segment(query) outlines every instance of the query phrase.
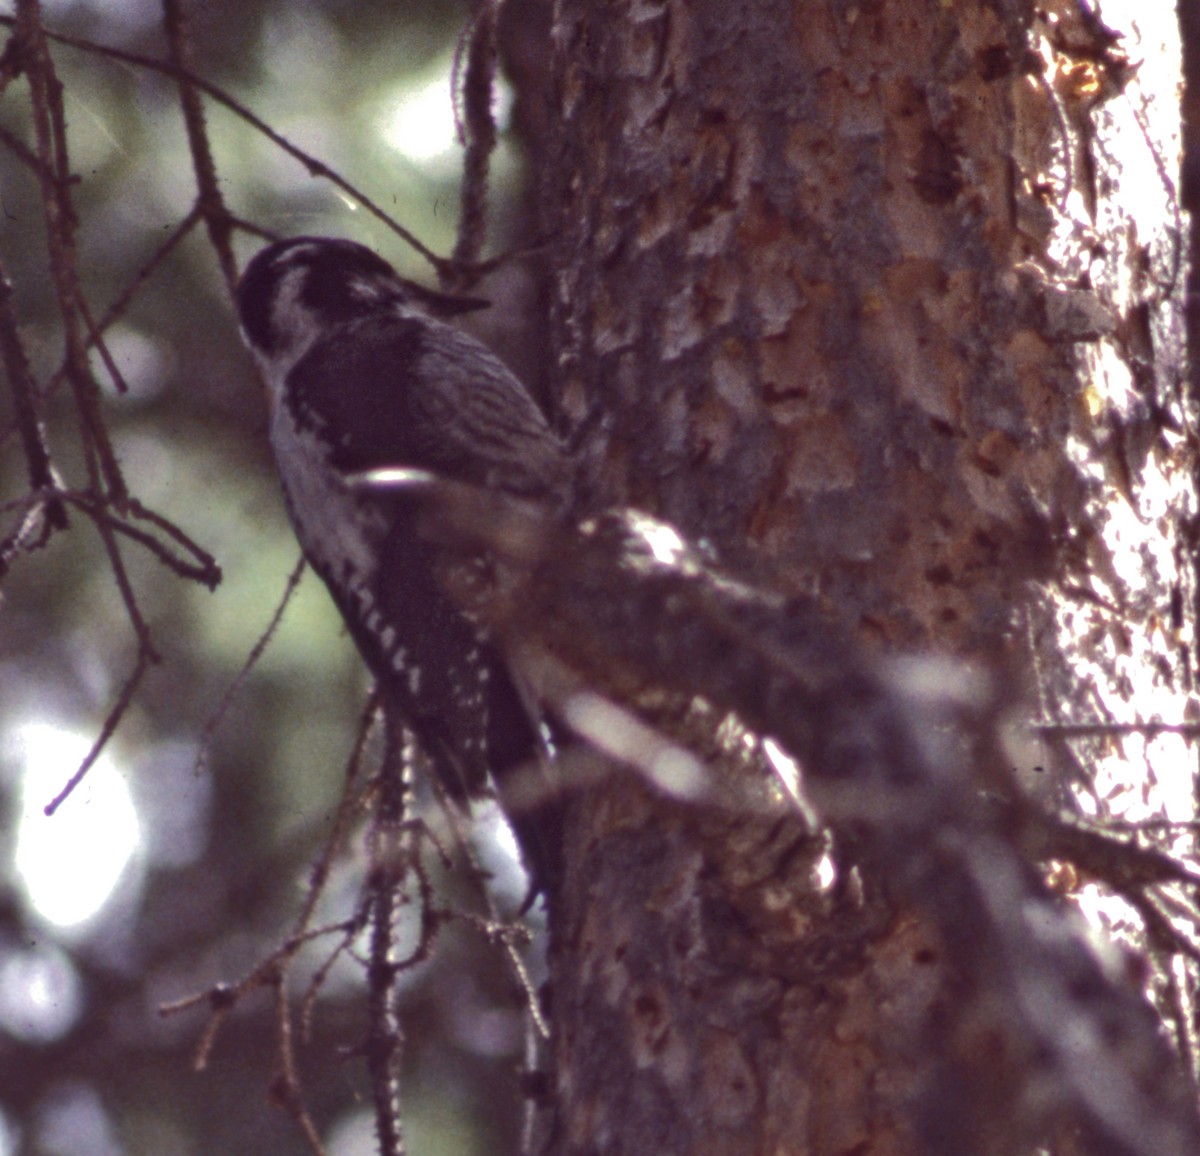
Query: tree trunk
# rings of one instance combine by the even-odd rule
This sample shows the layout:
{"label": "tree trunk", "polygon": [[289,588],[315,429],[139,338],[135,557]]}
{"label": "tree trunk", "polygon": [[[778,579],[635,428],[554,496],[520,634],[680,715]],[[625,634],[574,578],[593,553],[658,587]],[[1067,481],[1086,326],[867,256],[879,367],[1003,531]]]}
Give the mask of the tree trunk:
{"label": "tree trunk", "polygon": [[[592,502],[647,508],[780,589],[815,596],[869,648],[942,653],[1013,675],[1026,700],[1014,706],[1025,723],[1193,718],[1194,415],[1183,396],[1175,81],[1164,64],[1130,68],[1170,33],[1143,12],[1118,25],[1121,41],[1077,2],[911,0],[737,5],[704,0],[599,4],[561,0],[554,27],[559,137],[543,195],[547,235],[557,238],[555,339],[567,415],[583,426]],[[828,852],[801,820],[689,807],[617,772],[569,805],[567,871],[552,944],[554,1104],[542,1126],[545,1152],[882,1154],[921,1151],[932,1123],[912,1106],[955,1080],[927,1042],[940,1003],[954,999],[953,965],[934,931]],[[1192,775],[1183,736],[1080,738],[1060,729],[1016,756],[1029,787],[1061,803],[1123,800],[1128,818],[1191,813],[1169,790]],[[978,1152],[1033,1150],[1018,1121],[965,1126]],[[994,1056],[986,1095],[1006,1096],[1005,1056]],[[737,761],[715,742],[709,756]]]}

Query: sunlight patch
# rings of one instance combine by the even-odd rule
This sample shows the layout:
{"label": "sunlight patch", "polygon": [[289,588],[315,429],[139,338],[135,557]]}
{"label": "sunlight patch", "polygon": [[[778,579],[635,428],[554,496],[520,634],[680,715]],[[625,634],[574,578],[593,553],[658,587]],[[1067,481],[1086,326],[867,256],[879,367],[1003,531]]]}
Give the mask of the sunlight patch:
{"label": "sunlight patch", "polygon": [[108,755],[102,755],[70,798],[50,818],[43,813],[46,804],[81,763],[91,745],[89,739],[49,724],[32,724],[20,728],[17,738],[21,764],[21,808],[14,863],[31,906],[50,923],[63,928],[82,924],[96,915],[110,899],[120,878],[140,844],[140,830],[136,811],[126,782]]}

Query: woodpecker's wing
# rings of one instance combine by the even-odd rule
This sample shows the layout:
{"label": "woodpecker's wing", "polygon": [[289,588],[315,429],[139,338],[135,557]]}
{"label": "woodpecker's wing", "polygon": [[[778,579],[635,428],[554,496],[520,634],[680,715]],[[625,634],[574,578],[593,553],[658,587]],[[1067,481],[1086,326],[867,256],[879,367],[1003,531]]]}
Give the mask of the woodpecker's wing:
{"label": "woodpecker's wing", "polygon": [[[450,795],[460,799],[483,789],[496,758],[491,720],[497,692],[503,702],[506,690],[493,684],[506,676],[481,633],[441,589],[434,574],[434,546],[417,536],[413,511],[400,502],[392,511],[392,521],[381,548],[379,567],[369,594],[383,629],[358,631],[349,617],[359,648],[372,667],[384,697],[415,732],[423,748],[432,759]],[[510,741],[523,759],[531,749],[536,735],[528,718],[509,718],[514,727]]]}
{"label": "woodpecker's wing", "polygon": [[505,365],[480,343],[450,325],[423,317],[384,314],[344,324],[316,343],[294,367],[289,378],[289,398],[299,426],[314,425],[336,433],[331,446],[331,464],[344,473],[365,469],[407,466],[425,468],[452,479],[502,489],[532,498],[562,499],[569,477],[566,455],[535,402]]}
{"label": "woodpecker's wing", "polygon": [[[340,324],[318,339],[292,368],[279,404],[287,407],[292,427],[322,449],[335,475],[386,467],[421,467],[452,479],[553,501],[563,496],[568,474],[565,453],[523,385],[482,345],[443,323],[392,312]],[[497,775],[536,752],[538,736],[503,663],[465,612],[444,594],[435,574],[437,549],[417,533],[418,508],[392,495],[384,499],[358,494],[344,516],[371,512],[374,563],[352,574],[322,543],[340,527],[313,534],[304,524],[311,501],[288,499],[308,555],[329,587],[358,645],[390,703],[414,730],[450,792],[460,797],[483,788],[489,769]]]}

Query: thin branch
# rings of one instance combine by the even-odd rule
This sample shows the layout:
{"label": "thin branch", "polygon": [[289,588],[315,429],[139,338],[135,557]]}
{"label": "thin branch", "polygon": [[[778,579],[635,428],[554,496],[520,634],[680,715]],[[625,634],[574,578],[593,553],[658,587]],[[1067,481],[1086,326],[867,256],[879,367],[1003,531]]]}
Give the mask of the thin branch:
{"label": "thin branch", "polygon": [[308,930],[302,934],[292,936],[263,959],[245,976],[235,984],[217,984],[206,990],[160,1005],[157,1010],[159,1015],[165,1018],[207,1003],[213,1016],[198,1048],[193,1064],[195,1070],[202,1071],[206,1066],[220,1028],[239,1001],[251,992],[276,983],[280,968],[286,966],[303,946],[321,937],[333,934],[344,936],[355,929],[353,924],[347,921]]}
{"label": "thin branch", "polygon": [[145,506],[135,498],[131,498],[128,504],[129,516],[149,522],[160,530],[195,558],[199,564],[195,573],[185,572],[183,563],[177,562],[172,566],[181,576],[189,577],[213,591],[222,579],[221,569],[214,556],[204,549],[172,521]]}
{"label": "thin branch", "polygon": [[202,101],[191,71],[191,40],[182,0],[163,0],[164,22],[171,62],[178,71],[177,79],[184,122],[198,188],[198,207],[203,218],[231,297],[236,293],[238,272],[231,245],[232,219],[220,189],[207,131]]}
{"label": "thin branch", "polygon": [[271,1087],[287,1112],[296,1122],[315,1156],[326,1156],[327,1151],[305,1103],[298,1068],[296,1064],[291,1011],[288,997],[287,970],[281,968],[276,985],[276,1015],[279,1026],[279,1049],[281,1060],[281,1071]]}
{"label": "thin branch", "polygon": [[135,693],[150,666],[159,660],[157,656],[149,647],[140,646],[134,669],[123,685],[114,704],[102,725],[99,733],[80,765],[52,800],[43,807],[45,815],[52,816],[81,783],[100,756],[132,702]]}
{"label": "thin branch", "polygon": [[[108,555],[110,567],[138,643],[138,655],[134,670],[123,686],[113,707],[104,721],[93,745],[80,766],[56,796],[44,808],[46,815],[52,815],[79,785],[99,756],[131,704],[133,696],[150,666],[162,660],[153,643],[150,630],[142,615],[114,534],[118,528],[106,518],[93,516],[92,521]],[[122,531],[128,532],[128,527],[122,527]]]}
{"label": "thin branch", "polygon": [[401,1121],[400,1094],[404,1037],[395,979],[401,965],[395,958],[395,930],[400,907],[405,903],[404,884],[416,868],[411,843],[411,825],[408,821],[409,794],[404,778],[406,735],[385,716],[385,756],[378,780],[378,794],[370,841],[371,869],[367,884],[369,911],[368,1032],[364,1045],[371,1086],[380,1156],[402,1156],[405,1150]]}
{"label": "thin branch", "polygon": [[[167,257],[188,234],[200,218],[198,206],[194,206],[157,247],[152,255],[139,269],[105,311],[96,326],[98,332],[103,333],[122,317],[136,294]],[[49,383],[53,385],[58,375]]]}
{"label": "thin branch", "polygon": [[[327,180],[353,201],[361,206],[428,261],[440,273],[453,264],[426,247],[410,232],[398,223],[364,193],[322,162],[296,146],[220,87],[174,64],[151,57],[65,34],[45,30],[45,38],[69,47],[156,72],[175,80],[185,79],[197,89],[239,117],[298,162],[315,178]],[[0,26],[13,26],[13,18],[0,16]]]}
{"label": "thin branch", "polygon": [[40,159],[25,143],[7,128],[0,126],[0,142],[16,155],[20,161],[32,169],[39,178],[45,175]]}
{"label": "thin branch", "polygon": [[[534,1030],[541,1040],[549,1040],[549,1027],[539,1005],[536,987],[519,950],[520,942],[528,942],[529,932],[523,923],[506,920],[499,911],[494,898],[487,886],[488,873],[481,863],[468,835],[470,817],[450,801],[442,784],[436,780],[432,784],[437,799],[446,818],[458,849],[466,862],[470,877],[476,885],[487,911],[487,919],[482,919],[466,914],[462,916],[468,924],[481,931],[489,943],[501,946],[514,981],[523,994]],[[444,863],[448,866],[452,860],[439,846]]]}
{"label": "thin branch", "polygon": [[83,350],[96,349],[101,359],[117,393],[121,395],[128,395],[129,387],[109,350],[103,334],[98,328],[92,316],[91,310],[84,296],[80,295],[77,300],[79,311],[87,333]]}
{"label": "thin branch", "polygon": [[195,770],[202,774],[207,768],[207,755],[216,732],[223,722],[230,707],[236,699],[250,674],[257,664],[277,631],[286,610],[305,572],[306,563],[302,555],[295,565],[286,582],[284,591],[267,625],[260,635],[215,709],[206,721],[201,732]]}
{"label": "thin branch", "polygon": [[[12,300],[13,289],[4,267],[0,263],[0,353],[13,400],[16,426],[23,446],[30,489],[34,491],[52,490],[55,485],[54,473],[40,413],[38,390],[19,331]],[[46,503],[45,534],[37,545],[43,544],[51,530],[65,528],[67,524],[66,512],[60,500],[50,499]]]}
{"label": "thin branch", "polygon": [[1150,738],[1163,734],[1174,734],[1189,738],[1200,736],[1200,723],[1171,723],[1151,721],[1151,722],[1117,723],[1034,723],[1031,728],[1040,735],[1052,737],[1089,737],[1141,735]]}
{"label": "thin branch", "polygon": [[[191,230],[200,219],[198,207],[194,206],[185,217],[156,249],[149,260],[143,265],[109,306],[89,334],[87,349],[90,349],[95,334],[103,334],[122,317],[136,295],[159,266]],[[65,360],[48,379],[42,396],[50,396],[67,376],[68,366]],[[15,426],[0,432],[0,448],[14,432]]]}
{"label": "thin branch", "polygon": [[110,566],[130,622],[138,639],[141,651],[151,662],[159,662],[159,657],[153,647],[149,628],[143,617],[114,535],[115,528],[106,518],[94,518],[93,522],[109,556]]}
{"label": "thin branch", "polygon": [[323,893],[335,858],[343,844],[350,825],[350,818],[361,802],[355,789],[362,776],[368,744],[375,725],[378,707],[374,693],[361,715],[356,739],[346,766],[344,786],[332,830],[321,855],[310,872],[306,899],[296,922],[297,929],[303,929],[311,919],[320,897]]}
{"label": "thin branch", "polygon": [[37,0],[18,0],[15,27],[22,44],[25,70],[29,80],[33,118],[52,279],[55,286],[63,327],[67,375],[75,394],[93,489],[104,488],[118,505],[126,499],[128,492],[99,409],[99,389],[88,366],[85,341],[79,327],[81,291],[76,270],[75,233],[78,223],[70,197],[70,186],[76,181],[70,172],[62,85],[55,72]]}
{"label": "thin branch", "polygon": [[485,243],[489,166],[497,138],[493,107],[496,76],[498,1],[483,0],[474,20],[460,40],[455,55],[454,74],[457,79],[465,50],[466,60],[462,86],[463,116],[458,123],[460,138],[465,147],[460,223],[454,258],[459,268],[477,265]]}
{"label": "thin branch", "polygon": [[359,786],[374,710],[374,703],[363,716],[355,747],[348,762],[343,792],[333,826],[310,876],[306,897],[288,938],[234,985],[224,984],[158,1007],[159,1014],[165,1017],[208,1003],[212,1016],[201,1039],[194,1061],[195,1070],[205,1069],[221,1028],[236,1005],[248,995],[266,986],[275,987],[281,1072],[272,1086],[277,1100],[297,1121],[312,1147],[316,1134],[306,1108],[296,1058],[296,1035],[289,1001],[286,997],[288,977],[294,960],[303,947],[329,935],[337,935],[338,942],[313,975],[301,1003],[300,1020],[302,1036],[309,1033],[314,1001],[335,961],[348,951],[366,923],[368,898],[353,918],[316,928],[310,926],[318,904],[323,895],[333,863],[344,844],[354,812],[361,806]]}
{"label": "thin branch", "polygon": [[[85,512],[95,524],[125,536],[143,547],[172,572],[185,579],[198,582],[212,591],[221,581],[221,570],[215,559],[173,523],[131,499],[125,504],[129,516],[113,513],[107,501],[88,492],[54,489],[53,494],[63,501]],[[155,536],[131,524],[128,517],[136,517],[151,523],[184,549],[196,561],[190,562],[173,553]]]}
{"label": "thin branch", "polygon": [[22,512],[15,528],[0,541],[0,578],[4,575],[17,557],[45,545],[47,538],[47,520],[43,515],[49,501],[44,491],[27,494],[14,503],[6,503],[4,509],[19,508]]}

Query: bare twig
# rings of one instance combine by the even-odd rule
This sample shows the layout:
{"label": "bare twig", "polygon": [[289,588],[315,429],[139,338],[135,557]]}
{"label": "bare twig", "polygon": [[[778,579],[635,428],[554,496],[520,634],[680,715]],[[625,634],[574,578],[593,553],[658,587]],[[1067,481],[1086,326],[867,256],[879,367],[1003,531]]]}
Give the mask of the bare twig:
{"label": "bare twig", "polygon": [[[221,570],[213,556],[170,521],[131,498],[126,504],[126,514],[114,513],[106,501],[86,491],[56,489],[49,492],[56,498],[85,512],[98,527],[102,525],[144,547],[160,562],[179,577],[197,582],[212,590],[221,582]],[[158,538],[132,524],[131,517],[148,522],[181,547],[191,560],[174,553]]]}
{"label": "bare twig", "polygon": [[86,298],[81,294],[77,299],[80,316],[87,334],[84,344],[85,353],[92,348],[96,349],[101,359],[117,393],[122,396],[128,394],[129,387],[109,350],[102,331],[96,325]]}
{"label": "bare twig", "polygon": [[[195,88],[235,114],[298,162],[315,178],[327,180],[353,201],[360,205],[429,262],[440,273],[452,264],[426,247],[413,234],[398,223],[369,197],[331,168],[296,146],[220,87],[170,62],[61,33],[45,31],[45,38],[70,47],[159,73],[176,80],[185,77]],[[0,16],[0,26],[12,25],[13,18]]]}
{"label": "bare twig", "polygon": [[176,69],[182,111],[198,189],[197,207],[204,220],[228,290],[231,296],[235,293],[238,277],[236,263],[231,246],[232,220],[221,193],[208,136],[200,93],[191,72],[191,42],[182,0],[163,0],[164,22],[170,59]]}
{"label": "bare twig", "polygon": [[364,1047],[371,1082],[377,1135],[381,1156],[403,1156],[404,1148],[400,1106],[401,1072],[404,1038],[395,979],[401,965],[395,957],[395,930],[400,907],[406,904],[405,884],[412,875],[420,876],[412,843],[412,826],[408,812],[409,794],[404,778],[407,736],[385,716],[385,755],[378,781],[376,812],[370,838],[371,869],[367,884],[369,910],[368,1029]]}
{"label": "bare twig", "polygon": [[1200,723],[1172,723],[1149,721],[1128,723],[1034,723],[1031,729],[1040,735],[1051,737],[1092,737],[1141,735],[1150,738],[1163,734],[1173,734],[1191,738],[1200,736]]}
{"label": "bare twig", "polygon": [[44,175],[40,159],[24,142],[8,129],[0,126],[0,142],[17,156],[19,160],[30,168],[40,177]]}
{"label": "bare twig", "polygon": [[462,79],[463,116],[459,123],[459,134],[465,148],[464,171],[461,199],[462,206],[454,260],[459,268],[476,265],[482,253],[485,240],[489,166],[496,144],[496,127],[493,109],[497,57],[496,28],[499,4],[496,0],[483,0],[473,21],[460,40],[455,55],[454,73],[457,79],[465,52],[466,61]]}
{"label": "bare twig", "polygon": [[207,769],[207,755],[215,733],[223,722],[230,707],[237,697],[251,672],[259,661],[277,630],[306,569],[306,561],[301,556],[289,575],[283,592],[269,622],[260,635],[218,704],[202,728],[196,763],[197,773]]}
{"label": "bare twig", "polygon": [[174,563],[166,562],[181,576],[190,578],[212,590],[220,583],[222,575],[219,565],[214,557],[197,543],[173,522],[143,505],[138,499],[131,498],[128,504],[130,517],[147,521],[180,546],[196,560],[197,567],[191,568],[176,558]]}
{"label": "bare twig", "polygon": [[108,555],[109,565],[137,640],[138,652],[134,670],[124,684],[113,707],[104,721],[93,745],[80,766],[54,798],[44,808],[46,815],[52,815],[80,784],[101,753],[130,706],[135,692],[150,667],[161,660],[139,606],[115,537],[116,528],[104,517],[93,517],[93,522]]}
{"label": "bare twig", "polygon": [[205,1068],[221,1026],[240,1000],[251,992],[276,983],[279,969],[292,959],[301,948],[319,938],[330,935],[344,936],[354,931],[356,926],[351,921],[342,922],[315,928],[290,937],[255,966],[253,970],[235,984],[218,984],[209,989],[158,1006],[158,1015],[168,1017],[207,1003],[213,1016],[195,1056],[194,1066],[197,1072]]}
{"label": "bare twig", "polygon": [[326,1156],[326,1150],[316,1126],[307,1108],[297,1067],[292,1025],[292,1015],[288,993],[287,970],[281,967],[276,986],[276,1017],[279,1028],[279,1048],[281,1060],[281,1070],[271,1087],[281,1105],[296,1122],[315,1156]]}
{"label": "bare twig", "polygon": [[37,0],[18,0],[15,28],[22,45],[25,70],[29,80],[35,136],[52,280],[55,286],[63,328],[67,375],[75,394],[93,488],[105,490],[118,506],[127,498],[127,490],[99,408],[99,390],[87,363],[86,344],[80,325],[82,293],[76,272],[75,233],[78,223],[69,193],[75,179],[70,172],[62,86],[53,66]]}
{"label": "bare twig", "polygon": [[[105,311],[101,318],[90,328],[87,346],[90,350],[95,333],[102,334],[121,318],[138,292],[163,261],[187,235],[200,219],[198,208],[194,207],[180,223],[176,225]],[[43,392],[45,396],[51,396],[67,375],[68,367],[65,360],[48,380]],[[16,424],[0,433],[0,447],[12,435],[16,428]]]}
{"label": "bare twig", "polygon": [[[470,876],[477,885],[487,912],[487,919],[482,919],[464,914],[467,924],[479,930],[491,944],[498,944],[502,950],[513,979],[523,995],[533,1028],[540,1040],[549,1040],[549,1027],[540,1007],[535,986],[519,950],[522,943],[529,941],[529,930],[524,924],[503,918],[486,884],[487,874],[468,838],[470,817],[448,799],[442,783],[434,781],[433,788],[454,836],[456,845],[466,862]],[[449,864],[449,858],[443,849],[443,860]]]}
{"label": "bare twig", "polygon": [[52,800],[44,806],[44,814],[52,816],[84,779],[103,751],[132,702],[134,695],[150,666],[157,661],[157,656],[149,646],[141,646],[134,669],[121,687],[116,700],[105,719],[95,740],[80,765]]}
{"label": "bare twig", "polygon": [[[39,410],[38,391],[19,332],[12,302],[12,285],[0,263],[0,353],[12,395],[16,422],[24,452],[30,489],[34,491],[50,491],[55,485],[54,473]],[[66,512],[61,500],[50,498],[45,505],[44,535],[34,545],[42,545],[51,530],[65,528],[67,524]]]}

